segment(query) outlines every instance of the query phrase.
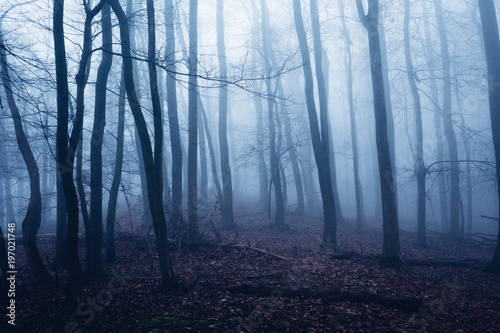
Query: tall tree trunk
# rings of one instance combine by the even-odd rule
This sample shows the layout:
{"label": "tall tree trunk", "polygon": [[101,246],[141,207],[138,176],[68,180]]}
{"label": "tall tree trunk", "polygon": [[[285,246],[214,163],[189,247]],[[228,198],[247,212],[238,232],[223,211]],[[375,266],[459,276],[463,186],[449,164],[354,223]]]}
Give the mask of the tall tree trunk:
{"label": "tall tree trunk", "polygon": [[[198,125],[199,149],[199,157],[200,161],[199,163],[200,175],[199,182],[200,186],[199,197],[199,203],[203,204],[207,202],[208,196],[208,183],[207,152],[207,148],[205,131],[201,117],[201,113],[198,109],[198,119],[197,121]],[[198,103],[198,108],[201,106]]]}
{"label": "tall tree trunk", "polygon": [[198,21],[198,0],[189,0],[189,56],[188,60],[189,74],[189,87],[188,98],[189,102],[188,130],[189,134],[188,143],[188,209],[188,236],[190,240],[196,240],[199,238],[198,215],[198,196],[197,173],[197,157],[198,145],[197,124],[198,118],[197,101],[198,87],[197,88],[198,44],[197,39],[198,31],[197,27]]}
{"label": "tall tree trunk", "polygon": [[[491,124],[492,128],[493,142],[495,153],[498,199],[500,204],[500,62],[497,60],[500,59],[500,44],[498,26],[496,15],[495,6],[492,0],[478,0],[482,24],[484,42],[486,54],[488,77],[489,97]],[[492,259],[488,264],[487,268],[492,271],[500,274],[500,223],[499,226],[497,243],[494,255]]]}
{"label": "tall tree trunk", "polygon": [[[253,83],[253,100],[256,118],[256,153],[258,161],[259,185],[259,206],[267,211],[269,210],[268,203],[268,199],[269,195],[268,190],[268,184],[269,184],[267,167],[264,155],[264,125],[262,101],[261,97],[259,95],[262,89],[262,81],[254,80]],[[252,6],[253,34],[252,42],[254,50],[252,53],[251,64],[251,68],[255,68],[253,74],[255,77],[259,75],[257,68],[257,52],[260,42],[259,43],[261,33],[260,32],[261,25],[260,24],[259,11],[255,3],[256,2],[251,2]]]}
{"label": "tall tree trunk", "polygon": [[109,263],[116,261],[115,242],[115,229],[116,215],[117,201],[121,180],[123,160],[124,142],[125,112],[125,97],[126,92],[123,73],[123,69],[122,71],[119,90],[118,111],[117,143],[113,178],[110,190],[106,223],[106,259]]}
{"label": "tall tree trunk", "polygon": [[447,34],[442,9],[441,0],[434,0],[436,15],[437,25],[440,39],[443,74],[443,103],[444,125],[444,131],[448,144],[449,154],[451,162],[450,165],[450,233],[453,238],[459,237],[459,221],[460,190],[459,181],[460,181],[458,157],[458,152],[456,136],[453,128],[451,106],[451,79],[450,60]]}
{"label": "tall tree trunk", "polygon": [[[338,190],[337,173],[335,151],[333,143],[333,132],[329,112],[327,114],[328,132],[330,167],[332,186],[336,211],[337,221],[341,223],[345,221],[342,212]],[[330,62],[328,59],[326,51],[322,45],[321,38],[318,39],[321,49],[322,73],[324,78],[323,80],[325,87],[326,103],[327,109],[328,112],[329,99],[329,87],[330,79],[329,81]],[[311,13],[315,18],[311,21],[319,21],[313,26],[317,26],[317,29],[313,27],[313,35],[315,35],[314,31],[316,31],[320,38],[319,14],[317,11],[317,5],[315,5],[317,14]],[[319,80],[318,74],[316,79]],[[321,83],[318,80],[318,85]]]}
{"label": "tall tree trunk", "polygon": [[39,169],[24,130],[20,113],[16,103],[11,82],[5,44],[3,38],[1,24],[4,17],[7,11],[2,16],[0,20],[0,48],[1,76],[8,104],[14,125],[16,140],[28,172],[30,181],[30,197],[27,211],[22,223],[22,227],[24,246],[28,263],[33,274],[37,279],[42,280],[48,279],[49,275],[45,268],[36,244],[36,240],[41,221],[42,201],[40,187],[40,180]]}
{"label": "tall tree trunk", "polygon": [[319,126],[314,99],[313,81],[311,64],[306,35],[303,23],[300,0],[293,0],[294,21],[300,48],[302,60],[305,82],[305,92],[309,123],[313,149],[317,167],[323,206],[324,221],[323,238],[321,246],[328,248],[337,248],[336,233],[336,212],[335,208],[333,190],[332,191],[329,158],[327,130],[326,115],[321,114],[321,134]]}
{"label": "tall tree trunk", "polygon": [[102,9],[102,60],[98,70],[96,81],[96,89],[94,119],[90,150],[91,178],[90,182],[91,194],[90,218],[89,222],[91,248],[89,250],[86,272],[87,277],[92,278],[96,278],[104,275],[101,258],[102,252],[102,230],[103,226],[102,215],[102,200],[103,196],[102,189],[103,184],[102,167],[102,149],[106,117],[106,97],[108,79],[113,59],[111,14],[109,4],[105,4]]}
{"label": "tall tree trunk", "polygon": [[77,150],[76,163],[76,179],[75,179],[77,187],[78,195],[80,202],[80,208],[85,230],[86,256],[87,262],[88,262],[91,250],[91,241],[89,215],[87,207],[87,198],[83,182],[83,130],[80,134],[80,138]]}
{"label": "tall tree trunk", "polygon": [[[125,84],[130,108],[134,118],[140,141],[143,154],[142,156],[146,170],[151,171],[146,173],[148,199],[151,204],[153,224],[157,238],[160,267],[160,271],[162,279],[162,285],[165,290],[175,288],[177,284],[169,256],[166,229],[166,222],[163,215],[163,211],[156,212],[155,195],[156,197],[156,185],[161,174],[158,175],[155,161],[153,158],[153,152],[146,122],[139,103],[135,88],[131,55],[129,27],[128,26],[128,20],[118,0],[107,0],[119,20],[120,26],[120,36],[122,48],[124,77]],[[161,152],[159,156],[161,167]],[[157,118],[154,123],[157,123]],[[150,26],[148,21],[148,27]],[[155,150],[157,149],[155,144]]]}
{"label": "tall tree trunk", "polygon": [[223,82],[227,80],[227,65],[224,38],[224,14],[223,0],[217,0],[217,41],[218,57],[221,85],[219,92],[219,145],[221,162],[222,190],[223,194],[221,203],[222,215],[222,221],[224,229],[233,229],[236,227],[233,214],[233,201],[232,182],[227,133],[228,99],[227,85]]}
{"label": "tall tree trunk", "polygon": [[198,102],[200,106],[199,110],[202,116],[203,123],[208,143],[210,157],[211,163],[212,176],[216,190],[218,200],[222,200],[223,195],[219,180],[219,176],[217,170],[217,164],[213,142],[208,122],[207,116],[202,103],[200,95]]}
{"label": "tall tree trunk", "polygon": [[344,0],[339,0],[340,14],[341,19],[344,44],[344,65],[346,73],[346,79],[347,95],[349,107],[351,138],[351,142],[353,157],[353,171],[355,192],[356,210],[356,221],[357,231],[360,232],[365,219],[364,215],[363,198],[363,194],[359,174],[359,154],[357,130],[355,110],[354,108],[353,85],[352,65],[351,46],[351,42],[350,35],[345,22]]}
{"label": "tall tree trunk", "polygon": [[[297,151],[293,140],[290,119],[290,117],[286,108],[282,106],[281,113],[283,117],[284,126],[286,143],[292,169],[294,177],[294,183],[296,192],[297,200],[297,206],[295,212],[296,214],[301,215],[305,215],[304,192],[297,155]],[[285,96],[282,85],[280,80],[278,87],[278,91],[280,96],[284,97]]]}
{"label": "tall tree trunk", "polygon": [[[67,216],[66,201],[63,188],[61,178],[58,169],[56,169],[57,173],[56,178],[56,241],[55,260],[55,264],[58,269],[66,269],[68,260],[67,253]],[[56,151],[56,167],[58,167],[59,161],[58,156]]]}
{"label": "tall tree trunk", "polygon": [[[444,151],[443,134],[441,122],[441,110],[439,107],[439,98],[435,70],[433,69],[435,61],[433,55],[433,51],[431,46],[431,38],[428,20],[424,20],[424,29],[427,42],[429,46],[425,48],[426,62],[429,68],[431,93],[431,97],[433,106],[433,114],[434,128],[436,139],[436,157],[437,161],[444,161]],[[446,183],[444,172],[439,172],[437,176],[438,189],[439,193],[440,214],[441,222],[441,232],[449,232],[449,225],[448,202],[447,195],[448,189]],[[429,17],[426,3],[422,1],[423,17]],[[441,163],[436,165],[437,169],[441,169],[443,165]]]}
{"label": "tall tree trunk", "polygon": [[54,0],[53,17],[53,28],[56,74],[57,96],[57,108],[58,112],[57,121],[56,141],[58,164],[58,171],[65,197],[67,213],[67,242],[66,247],[67,253],[68,269],[67,297],[72,307],[77,305],[78,296],[81,292],[81,270],[78,252],[78,231],[79,219],[78,200],[73,181],[73,169],[75,153],[78,143],[83,122],[83,95],[85,83],[85,73],[87,66],[87,60],[90,55],[91,32],[90,28],[92,19],[97,12],[90,13],[86,8],[86,15],[84,33],[84,44],[77,79],[77,112],[70,139],[68,143],[68,115],[69,93],[67,77],[67,69],[64,39],[63,19],[64,0]]}
{"label": "tall tree trunk", "polygon": [[389,148],[391,156],[391,162],[393,173],[393,177],[394,187],[396,202],[396,206],[398,205],[397,186],[396,152],[395,149],[395,129],[390,86],[389,75],[388,55],[386,43],[385,32],[384,26],[379,22],[380,47],[381,51],[381,59],[384,83],[384,93],[386,106],[387,120],[387,135],[389,143]]}
{"label": "tall tree trunk", "polygon": [[405,0],[404,7],[405,12],[404,21],[404,44],[406,67],[407,74],[414,104],[416,133],[416,169],[418,193],[418,209],[417,218],[418,222],[417,243],[421,246],[426,246],[426,221],[425,217],[426,211],[426,190],[425,184],[426,170],[423,153],[423,133],[422,116],[420,95],[415,80],[415,71],[411,59],[409,26],[410,20],[410,5],[409,0]]}
{"label": "tall tree trunk", "polygon": [[379,0],[368,0],[369,7],[367,16],[365,15],[362,2],[361,0],[356,0],[359,17],[368,34],[369,40],[370,62],[375,113],[376,135],[376,139],[381,190],[383,221],[383,248],[380,260],[381,262],[401,262],[400,253],[398,215],[397,211],[395,186],[393,179],[393,174],[387,128],[387,118],[383,78],[383,74],[379,35],[378,30]]}
{"label": "tall tree trunk", "polygon": [[289,228],[285,221],[285,217],[284,204],[280,172],[279,167],[279,158],[278,153],[276,150],[276,131],[274,109],[274,101],[273,92],[271,86],[271,77],[270,52],[272,52],[268,36],[269,30],[269,13],[265,0],[261,0],[261,8],[262,12],[261,25],[263,52],[263,60],[265,64],[266,80],[265,79],[268,107],[268,122],[270,146],[270,155],[271,181],[274,187],[276,206],[274,225],[278,230],[288,230]]}
{"label": "tall tree trunk", "polygon": [[163,130],[163,123],[161,105],[158,86],[158,76],[156,66],[156,30],[155,17],[154,0],[147,0],[148,34],[148,62],[150,89],[153,109],[154,127],[154,185],[153,183],[154,191],[149,192],[154,196],[148,196],[148,200],[153,208],[152,212],[156,238],[158,243],[158,249],[161,274],[165,282],[163,282],[165,289],[170,289],[176,285],[175,277],[173,272],[169,249],[166,221],[163,206],[163,176],[162,172],[163,160],[163,141],[164,137]]}
{"label": "tall tree trunk", "polygon": [[176,52],[175,41],[174,12],[173,0],[165,0],[165,25],[167,42],[165,51],[167,67],[168,72],[166,76],[167,100],[169,127],[170,140],[172,159],[172,220],[174,228],[177,230],[183,219],[182,214],[182,152],[177,106],[176,79],[176,60],[175,56]]}

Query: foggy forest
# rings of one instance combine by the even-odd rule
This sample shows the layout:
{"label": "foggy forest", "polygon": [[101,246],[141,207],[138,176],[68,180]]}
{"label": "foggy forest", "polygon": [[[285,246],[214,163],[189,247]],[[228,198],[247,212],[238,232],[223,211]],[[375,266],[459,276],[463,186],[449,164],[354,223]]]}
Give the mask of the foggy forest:
{"label": "foggy forest", "polygon": [[500,42],[498,24],[499,0],[10,0],[0,2],[0,332],[500,332]]}

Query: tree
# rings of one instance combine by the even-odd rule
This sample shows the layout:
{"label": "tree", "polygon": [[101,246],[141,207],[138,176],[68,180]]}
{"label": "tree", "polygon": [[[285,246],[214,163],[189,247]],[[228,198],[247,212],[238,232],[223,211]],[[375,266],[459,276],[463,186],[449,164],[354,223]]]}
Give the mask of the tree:
{"label": "tree", "polygon": [[410,5],[409,0],[405,0],[404,5],[405,14],[404,19],[404,46],[405,52],[406,70],[411,91],[414,105],[416,132],[416,170],[418,193],[418,217],[417,215],[418,224],[417,243],[421,246],[426,246],[426,232],[425,228],[426,222],[425,217],[426,205],[426,191],[425,186],[426,170],[423,153],[423,134],[422,115],[420,95],[416,84],[415,75],[415,71],[412,63],[410,47],[410,34],[409,30],[410,20]]}
{"label": "tree", "polygon": [[[269,32],[269,15],[267,5],[265,0],[260,0],[262,15],[261,22],[262,42],[263,46],[262,48],[263,60],[265,64],[266,79],[265,82],[266,86],[268,113],[268,117],[269,139],[270,145],[269,149],[270,155],[271,183],[274,185],[274,189],[276,204],[276,210],[274,223],[274,227],[280,230],[288,230],[289,228],[285,221],[285,217],[284,200],[282,188],[281,177],[279,167],[279,157],[276,148],[276,130],[274,110],[274,105],[275,103],[271,86],[271,54],[272,52],[268,34]],[[269,192],[269,197],[271,200],[271,196]]]}
{"label": "tree", "polygon": [[151,205],[153,224],[157,241],[157,245],[160,264],[160,271],[162,279],[162,285],[165,290],[175,288],[177,284],[173,270],[170,256],[168,250],[168,240],[167,235],[166,222],[162,210],[157,212],[155,201],[157,180],[163,176],[156,173],[157,169],[153,157],[153,152],[146,122],[139,104],[134,82],[130,43],[130,37],[127,17],[124,12],[118,0],[107,0],[119,20],[120,26],[120,37],[122,49],[122,56],[124,75],[124,80],[130,108],[133,115],[142,150],[142,158],[144,162],[145,169],[150,171],[146,173],[148,199]]}
{"label": "tree", "polygon": [[[436,140],[436,157],[437,161],[444,161],[444,150],[443,135],[441,121],[441,111],[439,107],[439,97],[435,71],[433,68],[435,61],[433,55],[433,50],[431,44],[431,38],[429,24],[429,20],[424,20],[424,31],[428,45],[425,49],[425,55],[427,64],[429,68],[431,93],[431,97],[433,106],[433,113],[434,129]],[[440,214],[441,224],[441,231],[446,233],[449,229],[449,223],[448,204],[447,193],[448,189],[446,183],[444,172],[439,172],[437,176],[438,189],[439,193]],[[423,13],[425,17],[428,17],[426,3],[422,2]],[[443,167],[441,163],[436,166],[440,169]]]}
{"label": "tree", "polygon": [[378,30],[379,4],[379,0],[368,0],[368,13],[365,15],[362,0],[356,0],[356,4],[360,20],[368,33],[369,43],[370,62],[375,114],[376,137],[379,171],[379,175],[381,186],[382,212],[383,214],[383,249],[380,258],[380,262],[391,263],[401,261],[400,255],[399,234],[398,218],[395,189],[388,137],[387,124],[387,117],[383,78],[382,62],[381,58],[380,41]]}
{"label": "tree", "polygon": [[84,34],[84,43],[77,80],[77,101],[78,101],[76,118],[68,143],[68,136],[69,92],[67,76],[67,68],[64,35],[64,0],[54,0],[53,17],[53,29],[56,72],[57,98],[57,123],[56,140],[58,175],[61,180],[61,185],[64,192],[67,214],[67,233],[66,246],[68,265],[67,297],[72,306],[76,306],[78,296],[81,292],[81,270],[78,252],[78,231],[79,219],[78,200],[73,181],[73,169],[75,154],[78,143],[83,122],[83,95],[85,83],[85,71],[88,63],[84,60],[90,56],[90,29],[92,18],[99,12],[105,1],[101,1],[92,11],[84,2],[86,15]]}
{"label": "tree", "polygon": [[106,223],[106,257],[108,262],[113,262],[116,260],[115,245],[115,232],[116,208],[119,189],[121,178],[123,161],[124,139],[125,115],[125,93],[126,95],[123,73],[123,69],[120,81],[118,108],[118,118],[117,141],[115,162],[113,178],[110,190]]}
{"label": "tree", "polygon": [[324,220],[323,239],[321,245],[324,248],[337,248],[336,231],[336,210],[332,188],[330,168],[327,129],[329,124],[325,123],[327,117],[323,114],[320,115],[321,119],[321,134],[320,132],[314,99],[313,81],[311,64],[308,45],[302,17],[300,0],[293,0],[294,21],[302,59],[302,63],[305,81],[305,93],[308,117],[313,149],[318,171],[318,175],[322,199]]}
{"label": "tree", "polygon": [[41,280],[46,280],[49,276],[45,268],[36,244],[37,235],[41,221],[42,202],[40,188],[40,180],[39,169],[23,127],[21,115],[16,103],[11,82],[5,44],[3,39],[1,23],[9,10],[15,7],[15,5],[9,8],[0,18],[0,49],[1,77],[14,126],[17,144],[24,160],[29,175],[30,183],[30,197],[27,211],[22,223],[24,246],[29,265],[35,277]]}
{"label": "tree", "polygon": [[[495,155],[497,183],[498,199],[500,204],[500,64],[498,60],[500,57],[500,42],[495,7],[493,0],[478,0],[479,7],[482,24],[483,35],[486,57],[488,75],[488,79],[490,114]],[[494,255],[492,259],[487,266],[488,269],[500,274],[500,222],[499,224],[497,243]]]}
{"label": "tree", "polygon": [[453,128],[451,108],[451,75],[449,49],[446,28],[442,11],[442,0],[434,0],[436,15],[437,25],[439,33],[441,50],[441,56],[443,72],[443,104],[444,126],[444,132],[448,143],[449,155],[451,161],[450,166],[450,232],[453,238],[459,237],[459,219],[460,195],[460,179],[458,157],[458,152],[456,136]]}
{"label": "tree", "polygon": [[363,194],[359,174],[359,154],[357,128],[353,94],[352,56],[351,53],[351,42],[350,35],[345,22],[344,0],[339,0],[339,6],[342,25],[342,31],[344,43],[344,65],[346,73],[346,79],[347,95],[349,107],[351,139],[351,143],[353,158],[353,169],[355,193],[356,209],[356,221],[357,231],[360,232],[364,221]]}
{"label": "tree", "polygon": [[97,72],[95,103],[94,119],[90,149],[91,177],[90,183],[91,193],[90,217],[89,222],[91,248],[87,250],[89,251],[86,273],[88,277],[98,277],[104,274],[101,261],[102,247],[102,228],[103,224],[102,217],[102,196],[103,178],[102,171],[103,167],[102,158],[102,149],[106,117],[106,100],[107,84],[113,58],[112,53],[112,28],[110,12],[110,6],[106,3],[102,9],[102,60]]}
{"label": "tree", "polygon": [[166,79],[169,128],[172,159],[172,211],[174,228],[178,228],[183,219],[182,216],[182,150],[180,133],[177,106],[176,79],[176,65],[175,54],[176,50],[175,43],[174,14],[174,6],[172,0],[165,0],[165,22],[167,43],[165,53],[166,53],[167,71]]}
{"label": "tree", "polygon": [[219,92],[219,144],[221,164],[222,184],[222,193],[221,204],[223,223],[224,229],[233,229],[236,227],[233,214],[233,199],[232,184],[231,169],[229,159],[229,151],[227,135],[228,97],[227,84],[224,83],[227,81],[227,68],[226,53],[224,39],[224,13],[223,0],[217,0],[217,44],[221,86]]}
{"label": "tree", "polygon": [[190,240],[196,240],[199,238],[198,221],[198,201],[197,178],[197,163],[198,141],[197,129],[198,113],[197,96],[198,92],[197,81],[198,52],[197,37],[198,31],[197,26],[198,4],[198,0],[189,0],[189,53],[188,64],[189,70],[188,115],[188,131],[189,135],[188,140],[188,196],[188,236]]}
{"label": "tree", "polygon": [[[310,9],[312,29],[314,50],[314,54],[316,74],[318,89],[321,123],[321,131],[322,137],[327,138],[324,146],[328,149],[332,187],[334,195],[336,215],[338,221],[343,221],[343,218],[340,207],[340,202],[338,196],[335,160],[329,113],[328,108],[328,71],[329,63],[323,48],[321,40],[321,35],[319,19],[319,14],[316,0],[310,0]],[[323,68],[323,64],[326,64],[325,68]]]}

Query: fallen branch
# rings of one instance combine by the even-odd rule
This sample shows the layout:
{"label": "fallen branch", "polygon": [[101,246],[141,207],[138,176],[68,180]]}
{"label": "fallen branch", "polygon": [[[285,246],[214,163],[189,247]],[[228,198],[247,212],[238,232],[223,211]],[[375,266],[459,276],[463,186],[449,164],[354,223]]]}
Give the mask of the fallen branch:
{"label": "fallen branch", "polygon": [[483,215],[481,215],[481,219],[482,218],[493,220],[499,222],[500,222],[500,220],[497,218],[487,216]]}
{"label": "fallen branch", "polygon": [[405,297],[389,296],[364,292],[350,291],[343,291],[339,289],[316,290],[304,289],[297,289],[266,286],[264,285],[256,286],[245,284],[227,288],[227,291],[237,293],[252,294],[275,297],[287,297],[291,298],[295,297],[318,298],[328,302],[338,302],[371,303],[393,308],[408,312],[417,312],[425,306],[420,299]]}

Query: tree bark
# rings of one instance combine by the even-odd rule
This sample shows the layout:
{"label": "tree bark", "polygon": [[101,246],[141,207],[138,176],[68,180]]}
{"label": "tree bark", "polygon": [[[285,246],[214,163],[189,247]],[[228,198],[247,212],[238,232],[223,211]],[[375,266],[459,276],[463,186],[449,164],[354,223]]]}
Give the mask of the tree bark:
{"label": "tree bark", "polygon": [[125,97],[126,92],[123,73],[123,69],[122,71],[119,90],[118,111],[117,143],[113,178],[110,190],[106,223],[106,260],[110,263],[116,261],[115,240],[115,229],[116,215],[117,201],[121,180],[123,160],[124,142],[125,112]]}
{"label": "tree bark", "polygon": [[269,148],[270,154],[271,182],[274,186],[274,190],[276,203],[276,209],[274,221],[274,227],[279,230],[288,230],[289,228],[285,221],[285,216],[284,201],[282,189],[281,177],[279,167],[279,157],[276,148],[276,130],[274,110],[274,105],[275,103],[273,93],[271,86],[271,77],[270,52],[272,52],[268,36],[269,20],[269,15],[267,5],[265,0],[261,0],[261,12],[262,10],[261,26],[263,50],[263,60],[265,64],[266,80],[265,79],[268,107],[268,122],[270,146]]}
{"label": "tree bark", "polygon": [[446,28],[442,11],[441,0],[434,0],[437,24],[440,38],[442,66],[443,70],[443,103],[444,125],[444,132],[447,139],[450,158],[450,188],[450,233],[453,238],[459,238],[459,219],[460,193],[460,180],[459,167],[458,160],[458,152],[456,136],[453,128],[451,108],[451,79],[450,60],[448,42]]}
{"label": "tree bark", "polygon": [[[433,114],[434,128],[436,139],[436,157],[437,161],[441,161],[445,160],[444,155],[444,149],[442,128],[441,121],[441,111],[438,104],[439,102],[438,87],[437,87],[435,70],[433,68],[435,62],[434,60],[432,47],[430,46],[431,42],[431,38],[428,20],[424,20],[424,29],[427,42],[429,46],[425,48],[425,52],[426,62],[429,68],[431,93],[431,97],[433,106]],[[449,223],[447,189],[444,173],[440,172],[437,176],[440,209],[441,227],[441,232],[449,232]],[[423,15],[429,18],[427,7],[424,1],[422,3]],[[439,170],[442,168],[442,164],[438,165]]]}
{"label": "tree bark", "polygon": [[405,0],[404,5],[405,14],[404,19],[404,44],[406,67],[407,74],[414,105],[416,132],[416,168],[418,195],[417,232],[417,243],[421,246],[426,246],[426,221],[425,217],[426,211],[426,185],[425,187],[426,170],[423,153],[423,134],[422,115],[420,95],[415,80],[415,71],[411,59],[409,26],[410,22],[410,5],[409,0]]}
{"label": "tree bark", "polygon": [[106,117],[106,95],[108,78],[112,63],[112,29],[109,4],[105,4],[102,10],[102,60],[97,72],[94,119],[90,149],[91,177],[90,183],[91,193],[91,200],[89,226],[90,243],[91,247],[88,251],[86,273],[87,278],[97,278],[104,275],[104,271],[101,258],[102,252],[102,229],[103,225],[102,216],[102,201],[103,197],[102,188],[103,184],[102,167],[102,148]]}
{"label": "tree bark", "polygon": [[200,95],[199,98],[198,102],[200,106],[199,110],[202,116],[203,123],[205,131],[207,138],[211,163],[212,176],[216,190],[217,196],[220,201],[223,195],[218,176],[217,168],[217,164],[213,142],[208,122],[207,116],[202,103]]}
{"label": "tree bark", "polygon": [[386,105],[385,101],[384,84],[379,35],[378,30],[379,0],[368,0],[369,7],[367,16],[365,15],[362,2],[361,0],[356,0],[359,17],[368,34],[371,72],[375,115],[377,152],[378,154],[379,176],[381,185],[381,190],[383,221],[383,248],[380,261],[388,263],[401,262],[400,253],[398,215],[397,210],[395,189],[388,137]]}
{"label": "tree bark", "polygon": [[168,290],[175,288],[177,284],[174,273],[172,268],[171,261],[168,251],[168,243],[166,231],[166,224],[162,211],[158,212],[156,210],[157,205],[155,203],[156,189],[155,187],[159,178],[161,178],[161,174],[157,174],[150,140],[147,125],[139,103],[135,88],[131,55],[128,20],[118,0],[107,0],[119,20],[120,26],[120,36],[122,48],[124,77],[125,84],[130,108],[134,118],[143,154],[142,156],[146,170],[151,171],[146,173],[148,199],[151,204],[153,224],[158,245],[158,250],[163,289]]}
{"label": "tree bark", "polygon": [[21,115],[16,103],[11,82],[5,44],[3,38],[1,24],[6,11],[0,20],[0,47],[1,77],[14,126],[17,143],[29,174],[30,184],[30,197],[27,211],[22,223],[22,228],[25,251],[29,266],[35,277],[40,280],[45,280],[50,277],[45,268],[36,244],[36,240],[41,221],[42,201],[40,187],[40,180],[39,169],[25,133],[23,127]]}
{"label": "tree bark", "polygon": [[356,120],[353,92],[352,58],[351,53],[351,41],[349,32],[346,26],[344,10],[344,0],[339,0],[340,14],[341,19],[344,44],[344,65],[346,73],[346,79],[347,95],[349,107],[351,138],[351,142],[353,157],[353,171],[355,192],[356,210],[356,223],[357,231],[360,232],[365,219],[363,203],[363,194],[359,174],[359,155],[358,140]]}
{"label": "tree bark", "polygon": [[[495,153],[498,199],[500,204],[500,64],[498,60],[500,57],[500,44],[497,19],[495,13],[495,6],[492,0],[478,0],[482,24],[484,43],[485,47],[488,76],[490,114],[492,130],[493,142]],[[487,268],[492,271],[500,274],[500,222],[499,225],[497,243],[494,255],[492,259],[488,264]]]}
{"label": "tree bark", "polygon": [[227,84],[223,83],[227,80],[227,68],[226,53],[224,39],[224,13],[223,0],[217,0],[217,40],[218,58],[221,84],[219,92],[219,144],[221,164],[222,186],[222,199],[221,203],[222,215],[222,224],[225,229],[234,229],[236,226],[233,214],[233,202],[232,179],[229,155],[229,150],[227,134],[228,96]]}
{"label": "tree bark", "polygon": [[176,79],[176,60],[175,56],[176,52],[175,39],[174,14],[174,9],[173,0],[165,0],[165,22],[167,43],[165,53],[166,51],[167,73],[166,77],[168,114],[172,161],[172,220],[174,229],[178,229],[183,220],[182,207],[182,150],[180,133],[177,106]]}
{"label": "tree bark", "polygon": [[198,196],[197,173],[198,136],[197,129],[198,114],[197,105],[197,96],[198,92],[197,81],[198,44],[197,39],[198,31],[197,27],[198,21],[198,0],[189,0],[189,52],[188,65],[189,69],[188,116],[188,176],[188,238],[191,240],[198,240],[199,236],[198,217]]}
{"label": "tree bark", "polygon": [[321,246],[325,248],[337,248],[336,231],[336,214],[333,191],[331,184],[331,175],[330,171],[327,130],[326,115],[322,115],[321,120],[322,131],[320,132],[314,99],[313,81],[311,64],[306,35],[303,23],[300,0],[293,0],[294,20],[296,30],[301,54],[305,81],[305,92],[308,116],[313,149],[318,171],[318,175],[323,206],[324,223],[323,238]]}

